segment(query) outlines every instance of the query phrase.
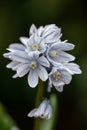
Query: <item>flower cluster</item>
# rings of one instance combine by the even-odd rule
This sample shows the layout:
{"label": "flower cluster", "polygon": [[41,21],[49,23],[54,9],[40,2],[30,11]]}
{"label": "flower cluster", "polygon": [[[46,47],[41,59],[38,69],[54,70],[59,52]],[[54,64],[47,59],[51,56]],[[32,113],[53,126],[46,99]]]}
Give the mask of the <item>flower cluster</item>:
{"label": "flower cluster", "polygon": [[[20,40],[22,44],[18,43],[14,43],[10,45],[9,46],[7,49],[9,52],[4,54],[5,59],[6,58],[8,58],[12,61],[7,65],[7,68],[11,68],[12,70],[16,71],[16,74],[12,76],[14,77],[12,78],[22,77],[28,73],[28,83],[30,87],[35,88],[38,84],[40,78],[43,82],[44,81],[48,80],[48,89],[47,87],[48,92],[50,92],[52,87],[54,86],[57,91],[62,92],[63,90],[63,86],[70,83],[72,79],[72,75],[76,74],[80,74],[81,72],[80,67],[76,64],[72,62],[75,60],[75,57],[68,53],[67,52],[74,49],[75,46],[71,43],[67,43],[69,42],[67,40],[63,41],[61,39],[62,34],[61,33],[61,29],[54,24],[48,25],[44,26],[46,27],[41,26],[38,28],[33,24],[30,29],[29,33],[29,37],[20,37]],[[46,119],[50,119],[50,118],[52,114],[52,108],[48,100],[43,100],[39,107],[32,110],[28,115],[30,117],[38,117]]]}
{"label": "flower cluster", "polygon": [[29,32],[29,38],[27,37],[20,37],[20,42],[21,40],[22,44],[14,43],[10,45],[7,49],[9,52],[10,53],[5,53],[3,57],[8,58],[13,61],[11,62],[7,65],[7,68],[11,68],[12,70],[16,71],[16,74],[12,77],[14,78],[18,77],[22,77],[26,74],[29,73],[28,76],[28,80],[29,86],[33,88],[36,87],[39,81],[39,77],[42,81],[46,81],[48,78],[48,91],[50,91],[52,87],[52,84],[58,91],[62,91],[65,84],[69,84],[71,81],[73,73],[74,74],[80,74],[81,72],[78,65],[72,62],[75,58],[75,57],[70,54],[67,53],[67,51],[74,49],[74,45],[70,43],[67,42],[67,40],[63,41],[61,41],[61,35],[62,37],[61,31],[62,30],[55,25],[56,24],[50,24],[52,25],[47,25],[44,27],[42,26],[37,29],[35,25],[32,25]]}

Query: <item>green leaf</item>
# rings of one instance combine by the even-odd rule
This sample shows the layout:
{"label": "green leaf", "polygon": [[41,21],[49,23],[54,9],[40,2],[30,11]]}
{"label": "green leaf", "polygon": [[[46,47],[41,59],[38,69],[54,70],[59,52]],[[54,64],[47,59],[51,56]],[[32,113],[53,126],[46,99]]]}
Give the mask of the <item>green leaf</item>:
{"label": "green leaf", "polygon": [[3,105],[0,103],[0,130],[11,130],[12,128],[12,127],[16,126],[16,123],[15,122],[6,111]]}

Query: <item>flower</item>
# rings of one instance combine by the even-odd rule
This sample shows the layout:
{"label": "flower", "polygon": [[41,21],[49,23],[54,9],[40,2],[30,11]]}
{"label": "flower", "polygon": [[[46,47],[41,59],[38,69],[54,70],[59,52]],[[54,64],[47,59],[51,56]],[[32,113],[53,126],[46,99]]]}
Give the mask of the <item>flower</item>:
{"label": "flower", "polygon": [[48,43],[49,43],[50,39],[51,40],[57,39],[59,42],[60,37],[61,39],[62,34],[61,33],[61,29],[54,24],[46,25],[45,27],[41,26],[37,29],[35,25],[33,23],[30,29],[30,34],[38,33],[37,34],[37,35],[43,38],[44,40],[45,38],[45,42]]}
{"label": "flower", "polygon": [[49,93],[50,92],[52,87],[52,83],[54,87],[60,92],[64,91],[63,90],[63,86],[66,84],[69,84],[71,81],[72,77],[70,73],[64,69],[60,69],[55,67],[53,67],[51,73],[50,71],[49,76],[48,89]]}
{"label": "flower", "polygon": [[57,42],[53,44],[48,48],[47,53],[47,57],[51,63],[55,63],[54,62],[59,63],[63,63],[66,62],[64,63],[71,61],[72,61],[76,58],[75,57],[63,51],[68,51],[74,49],[74,45],[70,43],[62,42]]}
{"label": "flower", "polygon": [[39,117],[43,119],[50,119],[52,115],[52,106],[50,104],[49,100],[43,100],[41,104],[40,103],[39,107],[34,109],[29,112],[28,117]]}
{"label": "flower", "polygon": [[56,66],[52,68],[51,72],[49,74],[48,91],[49,92],[50,92],[52,87],[52,85],[60,92],[64,91],[63,90],[63,86],[66,84],[69,84],[70,83],[72,79],[72,75],[77,74],[81,74],[82,72],[80,69],[79,65],[78,65],[74,63],[67,63],[63,64],[58,64],[58,67],[57,64],[55,64]]}
{"label": "flower", "polygon": [[26,50],[25,46],[24,46],[20,44],[11,44],[7,50],[11,51],[9,53],[5,53],[4,56],[6,58],[8,58],[13,61],[7,65],[7,68],[11,68],[11,69],[16,71],[17,73],[12,77],[14,78],[18,77],[22,77],[29,72],[28,78],[28,82],[30,86],[31,87],[33,88],[37,86],[38,82],[38,76],[41,80],[46,81],[48,78],[48,74],[45,67],[50,67],[50,65],[47,59],[43,56],[40,56],[39,58],[39,54],[34,52],[35,53],[30,53],[30,55],[24,50]]}
{"label": "flower", "polygon": [[44,53],[46,50],[46,44],[45,44],[43,39],[40,37],[36,35],[38,34],[34,34],[28,39],[27,43],[26,47],[27,45],[27,49],[26,49],[29,54],[30,52],[31,51],[38,51],[40,53]]}

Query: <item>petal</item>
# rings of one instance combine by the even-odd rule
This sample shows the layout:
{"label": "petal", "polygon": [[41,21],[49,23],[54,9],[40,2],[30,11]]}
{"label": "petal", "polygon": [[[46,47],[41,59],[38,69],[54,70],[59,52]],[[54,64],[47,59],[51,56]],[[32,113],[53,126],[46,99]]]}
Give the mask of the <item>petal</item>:
{"label": "petal", "polygon": [[35,25],[33,23],[30,28],[29,35],[31,35],[37,31],[37,29]]}
{"label": "petal", "polygon": [[43,26],[40,26],[37,31],[37,35],[40,36],[42,36],[43,30]]}
{"label": "petal", "polygon": [[68,63],[64,66],[68,68],[70,73],[73,74],[81,74],[82,72],[77,64],[73,63]]}
{"label": "petal", "polygon": [[23,63],[17,62],[17,64],[16,65],[12,67],[12,71],[13,70],[17,71],[18,67],[19,69],[20,67]]}
{"label": "petal", "polygon": [[64,91],[63,90],[63,85],[59,85],[61,86],[55,86],[56,90],[60,92]]}
{"label": "petal", "polygon": [[46,100],[44,100],[40,105],[37,111],[38,115],[40,116],[44,116],[44,115],[46,108],[47,107],[49,102]]}
{"label": "petal", "polygon": [[19,77],[22,77],[29,72],[29,65],[27,64],[23,64],[17,69],[17,73]]}
{"label": "petal", "polygon": [[47,91],[50,92],[51,92],[52,85],[52,81],[50,77],[49,78]]}
{"label": "petal", "polygon": [[12,78],[16,78],[19,77],[17,73],[13,75]]}
{"label": "petal", "polygon": [[48,104],[48,105],[44,113],[44,114],[43,118],[46,119],[50,119],[52,115],[52,108],[50,104]]}
{"label": "petal", "polygon": [[12,54],[10,57],[10,59],[18,62],[29,63],[29,55],[28,57],[27,53],[20,51],[16,51],[13,53]]}
{"label": "petal", "polygon": [[12,53],[10,52],[9,53],[5,53],[2,55],[6,58],[9,58],[10,60]]}
{"label": "petal", "polygon": [[10,62],[9,65],[8,63],[6,67],[8,68],[12,68],[19,64],[18,62],[14,61]]}
{"label": "petal", "polygon": [[22,43],[26,46],[27,46],[27,43],[29,38],[25,37],[21,37],[19,38]]}
{"label": "petal", "polygon": [[63,70],[61,73],[62,74],[61,79],[65,84],[69,84],[71,82],[72,78],[71,74],[70,74],[66,71]]}
{"label": "petal", "polygon": [[16,50],[24,51],[25,49],[25,47],[24,46],[20,44],[14,44],[16,43],[12,44],[9,46],[9,49]]}
{"label": "petal", "polygon": [[27,116],[30,117],[37,117],[39,116],[35,114],[37,111],[36,107],[35,109],[31,110],[28,114]]}
{"label": "petal", "polygon": [[74,49],[75,45],[70,43],[58,42],[52,45],[53,50],[54,49],[59,50],[68,51]]}
{"label": "petal", "polygon": [[30,72],[28,78],[28,82],[30,87],[35,88],[37,86],[38,82],[38,76],[36,70],[30,70]]}
{"label": "petal", "polygon": [[64,82],[59,80],[53,80],[53,85],[56,87],[63,86],[64,84]]}
{"label": "petal", "polygon": [[55,61],[62,62],[62,63],[71,61],[75,60],[75,57],[70,54],[67,53],[62,51],[61,53],[60,51],[58,56],[54,58]]}
{"label": "petal", "polygon": [[37,70],[37,72],[39,76],[42,81],[46,81],[48,78],[48,74],[45,68],[41,66],[39,66]]}
{"label": "petal", "polygon": [[50,67],[50,64],[48,60],[43,56],[42,55],[39,59],[39,63],[44,66],[49,67]]}

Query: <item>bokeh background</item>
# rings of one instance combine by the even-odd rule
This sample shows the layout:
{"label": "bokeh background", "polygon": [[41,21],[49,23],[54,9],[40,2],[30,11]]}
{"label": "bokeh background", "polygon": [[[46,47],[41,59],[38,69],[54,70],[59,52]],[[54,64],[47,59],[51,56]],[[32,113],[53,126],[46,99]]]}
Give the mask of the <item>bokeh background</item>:
{"label": "bokeh background", "polygon": [[[57,93],[58,98],[58,102],[59,106],[58,111],[58,118],[57,123],[55,127],[55,130],[87,130],[87,6],[84,0],[0,0],[0,101],[5,107],[10,116],[14,119],[16,123],[21,130],[28,130],[33,129],[33,119],[31,119],[27,117],[27,113],[34,107],[37,88],[33,89],[31,89],[28,85],[27,80],[27,76],[26,76],[22,78],[13,79],[11,78],[14,73],[12,70],[9,70],[5,68],[6,64],[9,63],[9,60],[3,58],[3,53],[5,53],[7,48],[9,44],[15,42],[19,43],[19,37],[22,36],[28,36],[29,29],[32,23],[34,23],[38,28],[40,25],[44,25],[54,23],[58,26],[62,28],[62,34],[63,32],[62,40],[66,40],[67,38],[70,43],[74,43],[76,46],[74,50],[70,53],[76,56],[76,58],[75,62],[79,64],[80,65],[83,72],[82,75],[77,75],[73,76],[73,80],[72,80],[71,84],[64,87],[64,91],[62,93],[56,92],[53,88],[53,92]],[[1,127],[0,130],[2,130]],[[7,129],[2,129],[5,130]]]}

